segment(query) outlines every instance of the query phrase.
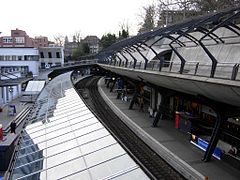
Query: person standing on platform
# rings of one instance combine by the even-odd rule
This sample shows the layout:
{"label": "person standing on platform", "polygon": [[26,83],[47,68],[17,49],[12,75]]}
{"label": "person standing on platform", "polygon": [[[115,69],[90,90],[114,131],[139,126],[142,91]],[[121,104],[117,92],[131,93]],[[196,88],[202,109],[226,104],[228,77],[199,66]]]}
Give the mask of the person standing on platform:
{"label": "person standing on platform", "polygon": [[10,129],[11,133],[17,134],[16,133],[16,122],[13,120],[10,125]]}

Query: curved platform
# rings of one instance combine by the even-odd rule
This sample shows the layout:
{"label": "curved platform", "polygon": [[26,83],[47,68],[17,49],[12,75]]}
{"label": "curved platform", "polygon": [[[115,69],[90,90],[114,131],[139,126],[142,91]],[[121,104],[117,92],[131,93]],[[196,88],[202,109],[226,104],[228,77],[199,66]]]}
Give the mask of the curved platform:
{"label": "curved platform", "polygon": [[103,78],[99,83],[98,87],[100,92],[102,96],[112,109],[132,131],[136,134],[157,153],[167,162],[179,172],[187,179],[206,179],[217,180],[222,179],[235,180],[239,179],[240,171],[231,167],[231,166],[222,161],[220,161],[214,158],[208,163],[201,161],[204,152],[191,144],[189,135],[180,131],[174,128],[174,121],[162,120],[159,123],[159,127],[152,127],[153,118],[149,118],[149,113],[145,112],[140,112],[137,110],[129,110],[129,102],[123,101],[116,98],[118,93],[114,92],[109,92],[109,91],[104,84]]}

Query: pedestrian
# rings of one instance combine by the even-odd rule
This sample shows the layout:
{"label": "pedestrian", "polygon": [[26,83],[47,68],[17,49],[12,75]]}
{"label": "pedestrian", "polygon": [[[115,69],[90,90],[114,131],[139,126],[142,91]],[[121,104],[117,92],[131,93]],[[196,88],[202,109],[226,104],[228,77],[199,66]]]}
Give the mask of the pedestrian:
{"label": "pedestrian", "polygon": [[11,133],[12,133],[16,134],[15,130],[16,132],[16,122],[13,120],[10,125],[10,129]]}

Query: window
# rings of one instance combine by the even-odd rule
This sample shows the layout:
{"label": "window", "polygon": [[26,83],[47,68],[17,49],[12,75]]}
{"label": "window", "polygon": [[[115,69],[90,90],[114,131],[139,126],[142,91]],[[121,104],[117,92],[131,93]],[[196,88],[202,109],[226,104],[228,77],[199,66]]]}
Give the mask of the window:
{"label": "window", "polygon": [[22,56],[18,56],[18,60],[22,60]]}
{"label": "window", "polygon": [[25,41],[24,37],[15,37],[15,42],[19,44],[26,42]]}
{"label": "window", "polygon": [[3,39],[3,43],[12,43],[13,41],[12,37],[4,37]]}
{"label": "window", "polygon": [[48,52],[48,57],[51,58],[52,58],[52,53],[50,52]]}
{"label": "window", "polygon": [[58,52],[56,52],[56,58],[60,58],[60,53]]}
{"label": "window", "polygon": [[12,60],[16,60],[16,56],[12,56]]}
{"label": "window", "polygon": [[44,53],[42,52],[40,52],[40,57],[43,58],[44,58]]}
{"label": "window", "polygon": [[11,56],[5,56],[5,60],[7,61],[11,60]]}

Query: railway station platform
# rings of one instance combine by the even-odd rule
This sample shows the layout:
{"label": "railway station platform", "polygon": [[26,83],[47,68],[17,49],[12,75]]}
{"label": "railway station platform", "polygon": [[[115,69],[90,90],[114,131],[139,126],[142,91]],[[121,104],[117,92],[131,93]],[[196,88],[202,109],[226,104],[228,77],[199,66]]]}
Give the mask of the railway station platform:
{"label": "railway station platform", "polygon": [[[12,143],[12,141],[13,143],[20,133],[22,129],[23,124],[22,122],[22,118],[24,118],[31,105],[27,103],[24,103],[20,101],[20,98],[17,98],[10,102],[6,105],[2,107],[1,106],[0,119],[0,123],[2,126],[2,132],[0,133],[3,133],[2,140],[0,140],[0,161],[4,160],[8,161],[7,159],[8,155],[5,151],[5,147],[11,146]],[[17,125],[16,126],[16,132],[15,134],[10,132],[10,125],[12,121],[15,121]],[[5,172],[6,171],[1,170],[4,166],[5,168],[5,161],[0,163],[0,179],[4,176]],[[15,113],[12,108],[12,107],[15,107]]]}
{"label": "railway station platform", "polygon": [[138,107],[135,106],[133,110],[129,110],[130,101],[122,101],[121,99],[117,99],[117,92],[110,92],[110,89],[105,86],[103,77],[98,84],[98,88],[100,93],[107,103],[120,118],[147,144],[157,153],[179,172],[187,179],[204,179],[217,180],[222,179],[235,180],[239,179],[240,175],[240,171],[234,168],[225,162],[224,162],[213,157],[210,162],[204,162],[201,160],[204,154],[204,152],[196,147],[190,143],[190,136],[187,134],[177,129],[175,129],[173,121],[166,120],[162,120],[159,122],[157,127],[151,127],[154,119],[150,117],[146,106],[144,112],[140,112]]}

